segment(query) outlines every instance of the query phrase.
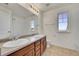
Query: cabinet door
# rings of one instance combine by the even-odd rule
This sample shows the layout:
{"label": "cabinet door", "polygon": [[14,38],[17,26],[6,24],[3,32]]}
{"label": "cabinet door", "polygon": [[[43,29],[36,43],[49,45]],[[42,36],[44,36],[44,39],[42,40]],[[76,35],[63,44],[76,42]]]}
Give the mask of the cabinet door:
{"label": "cabinet door", "polygon": [[43,53],[44,49],[44,42],[45,41],[41,40],[41,55]]}
{"label": "cabinet door", "polygon": [[39,40],[35,42],[35,54],[36,56],[40,56],[41,54],[41,50],[40,52],[41,47],[40,44],[40,40]]}
{"label": "cabinet door", "polygon": [[35,49],[32,49],[28,51],[29,52],[24,55],[25,56],[34,56],[35,55],[34,50]]}
{"label": "cabinet door", "polygon": [[41,54],[40,50],[36,51],[36,55],[35,53],[36,56],[40,56]]}
{"label": "cabinet door", "polygon": [[45,37],[41,39],[41,53],[42,55],[44,51],[45,51],[47,43],[46,45],[46,37]]}

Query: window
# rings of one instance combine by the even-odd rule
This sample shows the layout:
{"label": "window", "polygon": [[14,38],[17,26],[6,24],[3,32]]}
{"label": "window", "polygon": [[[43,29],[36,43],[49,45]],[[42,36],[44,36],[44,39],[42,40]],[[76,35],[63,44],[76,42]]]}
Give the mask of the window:
{"label": "window", "polygon": [[34,31],[35,25],[35,23],[33,19],[31,22],[31,30]]}
{"label": "window", "polygon": [[61,31],[67,31],[68,27],[68,13],[66,12],[61,12],[63,13],[59,13],[58,16],[58,30]]}

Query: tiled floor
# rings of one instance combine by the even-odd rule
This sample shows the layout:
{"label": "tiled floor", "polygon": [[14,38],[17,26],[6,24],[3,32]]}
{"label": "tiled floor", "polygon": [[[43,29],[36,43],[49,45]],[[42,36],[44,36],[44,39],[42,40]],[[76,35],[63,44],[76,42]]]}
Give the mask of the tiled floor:
{"label": "tiled floor", "polygon": [[60,47],[52,45],[53,46],[51,46],[48,48],[46,50],[43,55],[44,56],[79,56],[79,52],[72,50]]}

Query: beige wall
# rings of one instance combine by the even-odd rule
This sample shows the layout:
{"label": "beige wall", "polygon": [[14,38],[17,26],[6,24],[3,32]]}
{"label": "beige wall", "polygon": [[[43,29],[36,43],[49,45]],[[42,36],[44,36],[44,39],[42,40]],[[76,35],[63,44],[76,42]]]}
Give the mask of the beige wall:
{"label": "beige wall", "polygon": [[[43,25],[44,29],[42,30],[44,30],[44,34],[48,35],[47,36],[47,40],[51,40],[51,42],[50,43],[54,45],[57,45],[63,47],[72,49],[77,50],[79,51],[79,4],[66,4],[68,5],[59,8],[48,10],[50,11],[45,12],[43,16],[44,16],[43,19]],[[62,33],[58,32],[57,27],[57,15],[59,12],[63,12],[64,11],[68,11],[69,13],[69,32],[65,33]]]}

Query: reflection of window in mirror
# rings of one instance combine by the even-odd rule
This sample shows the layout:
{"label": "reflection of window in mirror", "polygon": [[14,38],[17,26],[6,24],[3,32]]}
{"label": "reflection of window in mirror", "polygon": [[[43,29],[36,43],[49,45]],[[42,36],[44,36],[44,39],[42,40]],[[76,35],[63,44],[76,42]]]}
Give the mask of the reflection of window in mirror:
{"label": "reflection of window in mirror", "polygon": [[31,22],[31,31],[34,31],[35,25],[35,23],[33,19]]}
{"label": "reflection of window in mirror", "polygon": [[58,31],[61,32],[67,32],[68,28],[68,19],[69,21],[68,17],[68,15],[69,17],[68,12],[62,12],[58,14]]}

